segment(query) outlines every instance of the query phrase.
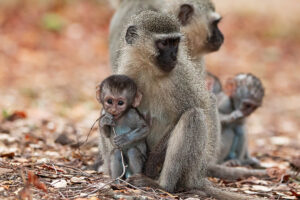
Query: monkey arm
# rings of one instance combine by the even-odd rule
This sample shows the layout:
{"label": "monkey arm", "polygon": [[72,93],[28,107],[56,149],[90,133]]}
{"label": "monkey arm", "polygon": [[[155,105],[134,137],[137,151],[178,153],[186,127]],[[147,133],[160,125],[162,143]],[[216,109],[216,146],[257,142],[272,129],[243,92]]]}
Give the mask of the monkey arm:
{"label": "monkey arm", "polygon": [[105,136],[109,138],[111,134],[111,127],[114,126],[115,126],[115,121],[113,120],[113,116],[110,114],[104,111],[106,110],[102,109],[101,112],[101,116],[98,124],[100,132],[101,133],[105,135]]}
{"label": "monkey arm", "polygon": [[244,118],[244,114],[239,110],[236,110],[234,111],[229,114],[225,114],[221,112],[219,112],[219,118],[222,125],[228,125],[233,123]]}
{"label": "monkey arm", "polygon": [[149,133],[149,127],[144,118],[134,109],[130,109],[125,117],[126,120],[124,121],[126,125],[126,126],[130,127],[130,131],[124,134],[114,137],[114,144],[121,148],[127,147],[131,145],[136,142],[140,141],[146,138]]}
{"label": "monkey arm", "polygon": [[114,142],[118,147],[123,148],[127,146],[129,146],[134,143],[142,140],[146,138],[149,132],[149,127],[145,124],[144,126],[140,127],[139,127],[135,129],[134,130],[122,135],[117,136],[114,138]]}
{"label": "monkey arm", "polygon": [[108,139],[110,137],[111,133],[111,127],[106,125],[102,126],[101,127],[100,120],[98,124],[101,135],[102,134],[104,134]]}

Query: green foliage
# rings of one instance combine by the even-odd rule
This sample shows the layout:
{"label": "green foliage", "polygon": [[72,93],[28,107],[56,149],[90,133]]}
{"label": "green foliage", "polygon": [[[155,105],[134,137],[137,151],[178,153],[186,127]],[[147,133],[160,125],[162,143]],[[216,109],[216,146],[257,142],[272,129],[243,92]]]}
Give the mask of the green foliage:
{"label": "green foliage", "polygon": [[9,113],[7,110],[3,109],[2,112],[2,118],[4,119],[8,118],[10,114]]}
{"label": "green foliage", "polygon": [[43,16],[42,21],[42,26],[47,30],[56,32],[60,32],[64,26],[65,24],[65,22],[61,16],[56,13],[47,13]]}

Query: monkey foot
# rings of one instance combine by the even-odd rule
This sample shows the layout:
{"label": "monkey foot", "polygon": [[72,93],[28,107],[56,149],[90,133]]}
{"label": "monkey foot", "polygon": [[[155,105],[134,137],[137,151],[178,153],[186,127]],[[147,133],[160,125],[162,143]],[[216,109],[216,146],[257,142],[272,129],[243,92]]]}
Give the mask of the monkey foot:
{"label": "monkey foot", "polygon": [[137,187],[146,187],[157,188],[161,188],[158,183],[154,180],[144,175],[140,174],[136,174],[136,175],[131,176],[125,180],[127,181],[127,182]]}

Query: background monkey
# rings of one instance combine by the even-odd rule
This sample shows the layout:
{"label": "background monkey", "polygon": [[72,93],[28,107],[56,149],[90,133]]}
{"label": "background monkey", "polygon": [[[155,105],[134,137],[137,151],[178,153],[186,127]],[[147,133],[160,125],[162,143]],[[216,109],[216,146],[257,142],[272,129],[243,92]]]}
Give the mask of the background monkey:
{"label": "background monkey", "polygon": [[[115,147],[110,154],[110,175],[112,178],[116,178],[122,175],[123,171],[123,164],[128,164],[129,168],[126,170],[125,177],[127,178],[132,175],[141,173],[146,157],[146,146],[145,139],[149,131],[148,125],[141,114],[137,111],[136,107],[140,104],[142,96],[137,90],[137,87],[133,80],[126,76],[122,75],[113,75],[103,80],[97,90],[97,100],[103,105],[102,114],[99,121],[100,131],[105,137],[110,138],[111,142]],[[122,153],[124,154],[124,158],[126,163],[122,163]]]}
{"label": "background monkey", "polygon": [[260,80],[255,76],[249,73],[245,74],[238,74],[232,79],[227,80],[226,84],[224,88],[225,92],[219,95],[219,107],[220,119],[222,126],[222,143],[223,141],[222,149],[221,160],[226,161],[231,160],[231,164],[244,165],[251,165],[255,167],[260,167],[259,161],[249,155],[247,144],[247,137],[245,129],[245,119],[259,107],[261,106],[264,95],[264,89],[262,84]]}
{"label": "background monkey", "polygon": [[[128,22],[132,15],[140,13],[141,11],[148,10],[166,12],[172,14],[177,17],[181,25],[181,30],[186,38],[188,51],[193,60],[198,60],[199,65],[203,65],[202,57],[204,54],[216,51],[220,48],[224,41],[224,37],[221,31],[219,30],[218,25],[221,19],[221,16],[215,12],[215,8],[213,4],[210,0],[178,0],[174,1],[162,0],[124,0],[120,1],[115,1],[114,6],[117,10],[111,21],[110,28],[110,59],[113,72],[116,72],[118,67],[117,65],[120,54],[120,50],[124,44],[124,40],[122,40],[121,33],[124,27]],[[203,69],[203,66],[197,67],[199,70]]]}
{"label": "background monkey", "polygon": [[[164,136],[167,136],[167,148],[162,169],[157,180],[158,185],[168,191],[172,192],[181,189],[202,189],[210,195],[220,199],[240,199],[245,197],[240,195],[225,192],[212,187],[206,178],[206,174],[207,160],[210,160],[212,146],[208,142],[208,137],[213,136],[209,132],[209,126],[219,126],[215,121],[211,120],[213,114],[217,115],[217,111],[213,96],[205,89],[204,80],[196,81],[199,78],[195,72],[194,63],[190,61],[179,30],[179,24],[175,18],[162,13],[150,11],[145,11],[134,17],[128,26],[124,35],[126,43],[122,49],[118,67],[118,73],[127,75],[135,81],[143,93],[144,97],[138,109],[143,113],[149,114],[152,120],[149,136],[147,138],[147,144],[150,151],[154,150]],[[141,186],[139,183],[146,185],[156,184],[154,180],[140,176],[131,176],[130,181],[136,185]],[[102,149],[103,154],[107,154],[105,148]],[[103,143],[108,143],[104,139]]]}

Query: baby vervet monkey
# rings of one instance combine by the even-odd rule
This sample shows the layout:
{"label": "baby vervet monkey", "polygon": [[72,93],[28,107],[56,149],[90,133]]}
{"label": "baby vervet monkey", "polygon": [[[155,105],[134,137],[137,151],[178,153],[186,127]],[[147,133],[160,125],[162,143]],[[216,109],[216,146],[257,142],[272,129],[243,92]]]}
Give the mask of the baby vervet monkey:
{"label": "baby vervet monkey", "polygon": [[115,148],[112,151],[110,155],[110,174],[111,178],[119,178],[123,173],[123,166],[128,165],[128,169],[125,170],[125,179],[135,174],[142,173],[143,165],[146,159],[146,146],[145,139],[149,132],[149,128],[143,116],[138,111],[136,108],[141,103],[142,95],[137,89],[137,87],[134,81],[125,75],[112,75],[104,80],[97,89],[97,94],[96,92],[97,99],[103,106],[99,123],[100,129],[100,133],[109,138]]}
{"label": "baby vervet monkey", "polygon": [[222,137],[221,162],[228,161],[225,163],[232,165],[250,165],[254,167],[260,167],[259,161],[251,156],[248,151],[246,130],[245,129],[245,119],[256,110],[262,103],[264,95],[264,88],[260,80],[255,76],[249,73],[246,74],[237,74],[233,79],[228,79],[223,90],[221,83],[217,77],[211,74],[208,74],[208,88],[216,94],[218,101],[218,105],[220,120],[222,127]]}

